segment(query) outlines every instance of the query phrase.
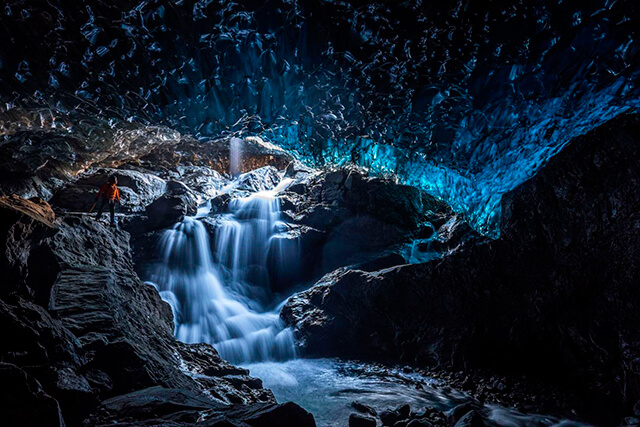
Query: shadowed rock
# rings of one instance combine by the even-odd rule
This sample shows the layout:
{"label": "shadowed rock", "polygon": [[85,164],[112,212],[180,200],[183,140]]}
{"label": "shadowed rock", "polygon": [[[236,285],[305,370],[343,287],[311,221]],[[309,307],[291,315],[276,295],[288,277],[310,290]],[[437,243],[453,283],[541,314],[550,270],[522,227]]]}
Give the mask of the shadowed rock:
{"label": "shadowed rock", "polygon": [[360,357],[463,368],[471,366],[531,372],[569,384],[583,396],[586,411],[601,419],[615,419],[640,398],[640,371],[635,361],[640,354],[640,336],[634,325],[640,324],[640,249],[636,243],[640,237],[640,145],[636,142],[640,131],[640,120],[636,114],[619,118],[575,141],[549,162],[540,173],[505,196],[502,203],[503,219],[500,239],[480,245],[467,245],[443,259],[423,264],[401,266],[373,273],[358,271],[336,271],[324,277],[312,289],[292,297],[282,311],[282,317],[296,328],[306,354]]}
{"label": "shadowed rock", "polygon": [[142,283],[133,270],[128,233],[107,227],[88,218],[66,217],[56,221],[46,203],[27,201],[15,197],[0,199],[0,229],[4,247],[0,261],[10,275],[0,290],[0,317],[5,331],[0,346],[3,362],[0,373],[3,378],[0,390],[3,394],[14,393],[21,402],[5,409],[3,416],[7,421],[24,417],[25,405],[32,405],[36,408],[27,415],[34,418],[32,425],[79,425],[96,410],[99,402],[114,398],[123,405],[111,411],[115,420],[129,418],[125,409],[136,405],[142,392],[128,397],[117,397],[153,387],[165,388],[164,420],[180,419],[183,411],[175,401],[185,398],[189,405],[203,407],[214,417],[221,417],[234,410],[252,417],[284,422],[303,410],[296,406],[277,405],[271,392],[262,388],[262,382],[250,377],[246,370],[237,368],[223,361],[212,347],[206,344],[188,345],[177,342],[174,337],[171,310],[153,287]]}

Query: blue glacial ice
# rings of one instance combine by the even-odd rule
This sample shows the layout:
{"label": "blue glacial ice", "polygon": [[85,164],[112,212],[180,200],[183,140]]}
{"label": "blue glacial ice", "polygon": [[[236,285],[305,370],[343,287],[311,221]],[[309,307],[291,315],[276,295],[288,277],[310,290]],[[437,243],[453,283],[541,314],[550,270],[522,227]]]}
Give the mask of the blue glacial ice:
{"label": "blue glacial ice", "polygon": [[221,135],[257,135],[278,144],[312,165],[356,163],[378,174],[393,174],[401,181],[425,189],[464,213],[478,230],[493,237],[499,234],[500,197],[531,176],[570,141],[617,115],[636,109],[640,105],[638,28],[640,19],[633,0],[606,0],[518,2],[498,0],[488,10],[473,2],[375,2],[322,0],[153,0],[128,2],[125,9],[103,2],[58,2],[34,1],[19,7],[10,1],[0,13],[0,33],[5,41],[0,50],[0,105],[90,111],[109,119],[167,125],[203,139]]}

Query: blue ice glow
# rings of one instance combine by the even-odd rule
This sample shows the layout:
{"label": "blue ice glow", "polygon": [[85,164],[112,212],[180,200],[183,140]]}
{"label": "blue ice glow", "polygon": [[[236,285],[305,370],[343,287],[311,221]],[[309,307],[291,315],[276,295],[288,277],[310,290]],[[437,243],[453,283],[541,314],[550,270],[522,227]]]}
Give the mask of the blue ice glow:
{"label": "blue ice glow", "polygon": [[124,12],[98,2],[84,9],[71,4],[39,5],[46,13],[4,14],[1,28],[8,42],[0,48],[0,102],[24,106],[43,103],[65,109],[89,107],[110,118],[165,124],[205,139],[222,134],[256,134],[294,152],[301,160],[317,165],[352,162],[370,169],[374,173],[394,173],[400,181],[423,188],[464,213],[478,230],[493,237],[498,234],[500,197],[527,179],[573,138],[640,104],[640,49],[637,38],[640,17],[633,15],[635,0],[563,2],[554,1],[524,2],[497,0],[486,10],[478,1],[449,6],[449,2],[384,2],[362,5],[326,0],[234,0],[140,1]]}

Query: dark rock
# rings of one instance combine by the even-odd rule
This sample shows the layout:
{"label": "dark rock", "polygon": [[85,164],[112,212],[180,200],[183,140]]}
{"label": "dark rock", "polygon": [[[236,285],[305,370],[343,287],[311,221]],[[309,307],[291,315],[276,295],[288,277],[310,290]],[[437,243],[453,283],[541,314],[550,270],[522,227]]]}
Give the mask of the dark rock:
{"label": "dark rock", "polygon": [[471,410],[464,415],[456,422],[455,427],[483,427],[486,425],[481,417],[476,410]]}
{"label": "dark rock", "polygon": [[369,272],[377,271],[389,268],[400,265],[406,264],[405,257],[398,253],[393,252],[387,253],[369,260],[353,265],[356,269]]}
{"label": "dark rock", "polygon": [[29,375],[25,371],[14,365],[0,362],[0,400],[4,409],[2,413],[3,423],[12,426],[55,426],[64,427],[65,423],[58,402],[44,391],[38,381]]}
{"label": "dark rock", "polygon": [[228,212],[229,204],[232,198],[229,194],[225,193],[215,197],[211,201],[211,213],[213,214],[224,213]]}
{"label": "dark rock", "polygon": [[[86,417],[97,422],[101,419],[124,420],[129,409],[146,420],[164,410],[159,424],[175,422],[191,425],[198,420],[203,407],[214,416],[231,417],[231,410],[244,414],[246,419],[269,420],[281,425],[289,420],[298,420],[302,426],[313,422],[311,415],[294,405],[277,405],[271,392],[262,388],[261,381],[249,376],[247,371],[225,363],[211,346],[206,344],[188,345],[177,342],[173,336],[172,312],[153,287],[143,284],[134,272],[128,234],[85,218],[65,217],[57,221],[47,204],[4,197],[0,202],[0,228],[5,250],[0,261],[10,275],[0,294],[0,318],[4,332],[0,347],[4,365],[0,370],[3,401],[12,403],[13,396],[33,409],[25,416],[25,407],[16,403],[2,412],[4,420],[24,419],[27,425],[63,425],[59,413],[69,425],[79,425]],[[146,392],[113,401],[106,412],[94,413],[99,402],[121,394],[135,393],[154,386],[175,391],[159,397],[155,403],[139,403]],[[34,416],[33,424],[27,416]]]}
{"label": "dark rock", "polygon": [[620,424],[621,425],[636,426],[640,425],[640,418],[632,417],[625,417]]}
{"label": "dark rock", "polygon": [[370,406],[357,401],[353,401],[350,406],[356,410],[361,413],[369,414],[375,416],[377,416],[377,412],[374,408]]}
{"label": "dark rock", "polygon": [[455,407],[447,412],[446,415],[448,423],[451,425],[457,424],[459,420],[463,418],[467,414],[473,411],[479,407],[476,403],[472,402],[466,402]]}
{"label": "dark rock", "polygon": [[[55,223],[55,215],[48,204],[40,199],[25,200],[16,195],[0,197],[0,241],[4,242],[4,250],[0,255],[0,266],[3,272],[4,283],[0,288],[0,294],[6,294],[19,290],[32,296],[35,290],[27,286],[29,282],[37,284],[38,280],[55,277],[56,271],[52,271],[44,265],[37,271],[32,271],[30,277],[26,274],[29,269],[29,265],[38,262],[36,254],[40,239],[54,231]],[[46,299],[47,289],[40,293]]]}
{"label": "dark rock", "polygon": [[434,424],[425,419],[412,419],[407,425],[406,423],[406,427],[430,427],[434,425]]}
{"label": "dark rock", "polygon": [[400,413],[396,410],[385,410],[380,413],[379,417],[381,421],[383,426],[392,426],[403,418]]}
{"label": "dark rock", "polygon": [[640,334],[631,325],[640,324],[640,250],[636,243],[640,237],[640,172],[639,119],[637,115],[623,116],[572,142],[531,179],[503,197],[501,238],[478,245],[466,245],[436,262],[401,266],[375,273],[342,270],[324,277],[310,290],[292,297],[282,311],[283,318],[296,328],[301,343],[309,354],[401,360],[459,368],[473,366],[532,373],[569,386],[582,395],[583,409],[602,421],[619,420],[625,407],[629,409],[640,397],[640,373],[635,362],[640,355]]}
{"label": "dark rock", "polygon": [[410,405],[406,404],[401,406],[395,411],[397,411],[401,419],[405,419],[408,418],[411,412],[411,408]]}
{"label": "dark rock", "polygon": [[[348,265],[372,271],[404,264],[404,258],[400,253],[402,246],[415,239],[432,237],[435,225],[443,229],[438,241],[430,251],[434,253],[433,257],[438,257],[439,253],[459,248],[466,240],[478,236],[468,227],[464,227],[462,222],[447,206],[413,187],[400,185],[390,180],[369,177],[359,170],[352,167],[313,173],[302,182],[288,188],[280,197],[284,214],[294,222],[321,231],[324,235],[322,256],[313,256],[315,267],[311,270],[323,273]],[[300,191],[294,189],[296,185],[301,186]]]}
{"label": "dark rock", "polygon": [[352,413],[349,417],[349,427],[375,427],[377,424],[376,419],[370,416]]}
{"label": "dark rock", "polygon": [[52,204],[58,208],[78,212],[88,212],[95,201],[95,197],[101,185],[107,182],[110,176],[117,176],[121,197],[121,201],[117,209],[127,212],[143,212],[146,206],[150,204],[164,193],[166,184],[162,179],[152,174],[131,170],[105,168],[81,177],[74,183],[57,192],[52,199]]}
{"label": "dark rock", "polygon": [[163,228],[167,228],[180,221],[187,215],[191,216],[196,214],[198,205],[196,197],[188,189],[185,185],[174,181],[166,184],[170,190],[162,196],[146,207],[146,215],[148,219],[145,225],[143,232]]}
{"label": "dark rock", "polygon": [[227,405],[215,402],[201,394],[197,394],[192,391],[181,389],[171,389],[155,386],[111,398],[103,401],[97,411],[89,420],[89,424],[114,424],[122,420],[141,421],[154,419],[159,420],[165,417],[180,413],[181,421],[186,421],[185,417],[190,414],[189,421],[194,423],[198,420],[200,412],[207,410],[221,410],[226,409]]}
{"label": "dark rock", "polygon": [[295,160],[289,163],[285,169],[284,174],[285,177],[294,179],[296,181],[301,181],[307,178],[316,171],[313,169],[306,166],[298,160]]}

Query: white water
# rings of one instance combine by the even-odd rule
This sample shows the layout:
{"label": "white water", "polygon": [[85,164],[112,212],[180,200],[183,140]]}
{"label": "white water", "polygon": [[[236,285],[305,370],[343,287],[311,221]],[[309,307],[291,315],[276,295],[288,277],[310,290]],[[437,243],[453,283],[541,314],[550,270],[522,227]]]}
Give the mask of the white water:
{"label": "white water", "polygon": [[291,359],[296,355],[292,331],[284,326],[279,317],[278,307],[267,309],[269,298],[269,267],[277,269],[286,266],[287,258],[295,258],[297,254],[281,250],[274,237],[279,232],[280,206],[276,194],[289,184],[291,180],[284,180],[275,190],[255,193],[245,198],[234,199],[230,205],[230,214],[225,215],[216,231],[214,253],[211,249],[209,233],[198,217],[208,215],[207,207],[200,209],[196,217],[188,217],[163,234],[161,242],[163,261],[152,275],[152,283],[159,289],[161,296],[172,306],[176,327],[176,338],[187,343],[205,342],[212,344],[223,358],[233,363]]}
{"label": "white water", "polygon": [[[280,205],[276,195],[289,184],[291,180],[284,180],[275,189],[232,200],[227,213],[218,217],[213,248],[210,244],[211,238],[201,220],[210,214],[210,204],[201,207],[195,217],[188,217],[163,234],[161,244],[163,261],[153,273],[152,282],[174,311],[177,339],[189,343],[205,342],[212,344],[226,360],[249,368],[252,375],[262,379],[265,387],[271,389],[280,402],[293,401],[312,412],[319,426],[348,425],[348,416],[355,411],[349,406],[355,399],[380,411],[409,403],[415,412],[422,412],[428,405],[446,411],[469,399],[467,395],[438,385],[436,380],[387,369],[383,370],[371,365],[328,359],[295,359],[295,349],[292,331],[283,325],[278,314],[283,302],[278,303],[270,289],[271,281],[299,269],[299,254],[296,240],[281,238],[281,230],[287,226],[280,219]],[[490,426],[578,426],[583,425],[546,416],[522,414],[514,410],[494,405],[486,405],[482,413]],[[234,190],[232,184],[222,191]]]}

